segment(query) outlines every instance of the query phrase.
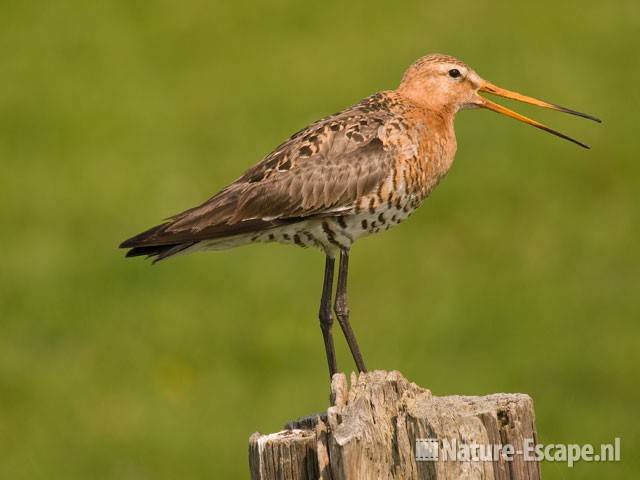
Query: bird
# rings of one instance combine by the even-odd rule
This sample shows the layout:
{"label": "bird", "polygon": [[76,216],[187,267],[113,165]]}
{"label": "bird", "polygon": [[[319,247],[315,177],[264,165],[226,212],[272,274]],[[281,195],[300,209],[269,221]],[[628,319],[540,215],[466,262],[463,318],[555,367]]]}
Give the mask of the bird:
{"label": "bird", "polygon": [[[201,204],[168,218],[163,222],[121,243],[120,248],[128,249],[126,257],[146,256],[158,261],[193,252],[221,250],[254,243],[278,243],[319,249],[325,256],[324,270],[318,315],[330,378],[338,372],[332,329],[335,314],[359,373],[368,371],[351,325],[347,291],[348,268],[351,248],[358,239],[388,230],[404,221],[422,204],[451,168],[457,148],[454,122],[457,112],[466,109],[483,108],[508,116],[586,148],[585,144],[479,95],[482,92],[585,118],[600,123],[596,117],[499,87],[484,79],[465,63],[449,55],[429,54],[418,59],[406,71],[396,89],[378,92],[339,112],[321,119],[295,133],[237,179]],[[334,271],[339,256],[337,279],[333,297]]]}

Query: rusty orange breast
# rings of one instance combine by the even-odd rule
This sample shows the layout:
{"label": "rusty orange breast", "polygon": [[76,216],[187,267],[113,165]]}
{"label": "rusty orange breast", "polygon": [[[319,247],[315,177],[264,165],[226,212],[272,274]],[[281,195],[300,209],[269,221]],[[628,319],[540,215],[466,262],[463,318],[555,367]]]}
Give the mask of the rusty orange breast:
{"label": "rusty orange breast", "polygon": [[429,195],[450,169],[454,159],[457,146],[453,124],[453,115],[446,112],[436,112],[416,108],[408,113],[409,120],[415,127],[415,138],[411,139],[415,142],[415,155],[398,159],[406,163],[405,167],[408,171],[408,188],[422,199]]}

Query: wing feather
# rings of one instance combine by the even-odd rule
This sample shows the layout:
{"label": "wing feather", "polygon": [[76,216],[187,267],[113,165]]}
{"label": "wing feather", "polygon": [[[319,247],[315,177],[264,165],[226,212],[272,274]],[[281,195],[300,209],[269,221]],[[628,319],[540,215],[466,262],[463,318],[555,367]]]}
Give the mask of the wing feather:
{"label": "wing feather", "polygon": [[202,204],[172,217],[166,222],[128,240],[120,246],[129,248],[152,245],[171,245],[183,242],[192,242],[258,231],[287,223],[300,221],[313,216],[323,216],[347,212],[354,207],[358,198],[376,189],[390,174],[395,147],[386,144],[379,134],[380,128],[393,118],[391,113],[383,108],[373,110],[366,100],[351,109],[319,121],[294,135],[258,164],[248,170],[237,180]]}

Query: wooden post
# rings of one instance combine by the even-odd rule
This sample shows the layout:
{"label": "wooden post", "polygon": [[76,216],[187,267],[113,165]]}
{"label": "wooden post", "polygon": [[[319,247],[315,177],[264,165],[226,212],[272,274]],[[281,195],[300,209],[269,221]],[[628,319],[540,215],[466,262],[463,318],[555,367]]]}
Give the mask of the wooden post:
{"label": "wooden post", "polygon": [[[537,443],[533,403],[529,395],[500,393],[481,397],[467,396],[434,397],[430,391],[411,383],[398,372],[375,371],[357,376],[352,374],[349,388],[344,374],[335,374],[332,383],[332,405],[325,413],[290,422],[283,431],[265,435],[256,432],[249,439],[249,461],[252,480],[316,480],[427,479],[431,480],[462,479],[535,480],[540,478],[539,462],[525,459],[524,453],[516,453],[509,461],[499,455],[479,461],[461,457],[455,459],[443,458],[445,443],[450,445],[484,446],[473,454],[486,455],[492,445],[512,445],[516,452],[526,451],[525,440]],[[421,457],[426,454],[422,444],[416,452],[416,439],[430,439],[428,445],[435,439],[438,443],[438,461],[416,460],[416,453]]]}

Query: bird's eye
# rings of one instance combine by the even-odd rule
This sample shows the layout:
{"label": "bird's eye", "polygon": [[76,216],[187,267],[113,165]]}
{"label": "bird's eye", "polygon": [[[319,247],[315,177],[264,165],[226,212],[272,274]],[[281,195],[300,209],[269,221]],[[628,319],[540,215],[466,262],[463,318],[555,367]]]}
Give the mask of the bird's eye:
{"label": "bird's eye", "polygon": [[449,76],[453,78],[457,78],[461,76],[461,72],[457,69],[452,69],[448,71]]}

